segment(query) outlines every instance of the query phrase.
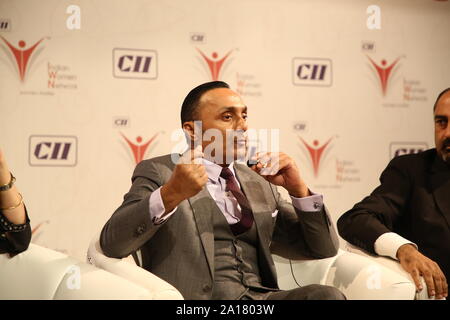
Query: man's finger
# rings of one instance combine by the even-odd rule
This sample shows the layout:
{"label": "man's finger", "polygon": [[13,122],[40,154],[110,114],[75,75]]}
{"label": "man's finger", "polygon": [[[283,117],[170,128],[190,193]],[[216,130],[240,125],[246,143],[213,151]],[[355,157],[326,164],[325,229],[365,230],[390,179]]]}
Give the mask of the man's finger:
{"label": "man's finger", "polygon": [[413,269],[410,273],[412,277],[418,291],[421,291],[423,288],[422,283],[421,285],[420,275],[417,269]]}
{"label": "man's finger", "polygon": [[260,171],[260,174],[263,175],[272,175],[276,174],[273,167],[275,163],[274,162],[273,155],[267,154],[260,159],[260,160],[262,167]]}
{"label": "man's finger", "polygon": [[179,159],[177,164],[187,164],[191,163],[191,150],[188,150],[190,151],[186,151],[184,154],[183,153]]}
{"label": "man's finger", "polygon": [[257,172],[262,175],[276,175],[280,169],[280,154],[278,153],[273,153],[267,152],[269,153],[258,153],[257,156],[259,162],[257,166],[256,165]]}
{"label": "man's finger", "polygon": [[437,280],[439,283],[439,289],[437,285],[436,286],[436,292],[439,296],[440,299],[445,298],[448,296],[448,286],[445,275],[443,273],[439,266],[436,263],[436,278],[439,280]]}
{"label": "man's finger", "polygon": [[436,297],[438,299],[442,299],[443,295],[443,286],[441,277],[439,273],[437,272],[433,275],[434,283],[435,283]]}
{"label": "man's finger", "polygon": [[202,150],[202,146],[198,145],[195,149],[186,151],[180,158],[178,162],[180,164],[201,164],[201,158],[203,158],[204,154]]}
{"label": "man's finger", "polygon": [[270,175],[275,175],[277,174],[288,166],[289,166],[291,162],[290,158],[283,154],[279,153],[280,154],[274,154],[271,159],[271,166],[270,164],[271,173],[268,174]]}
{"label": "man's finger", "polygon": [[202,162],[202,158],[204,157],[203,149],[202,151],[202,145],[198,144],[196,148],[192,151],[191,156],[192,163],[199,164],[203,163]]}
{"label": "man's finger", "polygon": [[448,297],[448,284],[446,279],[444,275],[443,276],[443,280],[442,278],[443,284],[443,294],[445,298]]}
{"label": "man's finger", "polygon": [[257,154],[257,158],[259,162],[262,166],[262,167],[266,167],[268,163],[270,160],[270,153],[264,152],[266,153],[259,153]]}
{"label": "man's finger", "polygon": [[430,271],[428,270],[426,270],[421,273],[423,273],[423,277],[425,281],[427,288],[429,298],[434,297],[436,293],[435,287],[434,280]]}
{"label": "man's finger", "polygon": [[203,155],[202,145],[200,144],[198,145],[193,149],[191,154],[193,159],[198,157],[202,157]]}

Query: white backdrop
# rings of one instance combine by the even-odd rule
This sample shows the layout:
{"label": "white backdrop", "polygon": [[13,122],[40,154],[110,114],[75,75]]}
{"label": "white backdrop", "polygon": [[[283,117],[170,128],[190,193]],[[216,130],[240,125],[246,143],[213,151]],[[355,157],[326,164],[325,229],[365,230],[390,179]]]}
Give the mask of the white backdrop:
{"label": "white backdrop", "polygon": [[[396,153],[415,152],[434,146],[432,106],[438,93],[450,85],[450,5],[449,1],[415,0],[366,1],[362,0],[277,0],[193,1],[110,0],[74,1],[48,0],[34,1],[0,0],[0,146],[4,150],[24,196],[34,229],[33,242],[83,259],[89,242],[119,205],[130,186],[130,178],[136,163],[132,149],[124,137],[139,147],[154,137],[142,156],[148,158],[170,152],[173,146],[170,134],[180,126],[179,113],[183,98],[195,85],[212,80],[214,76],[204,56],[216,63],[228,54],[219,70],[218,78],[227,82],[242,95],[249,108],[249,121],[252,128],[279,128],[281,133],[281,150],[294,157],[312,190],[323,193],[328,207],[335,220],[376,186],[382,170]],[[378,18],[366,9],[372,4],[380,8],[380,29],[369,29],[366,21]],[[320,149],[327,141],[314,172],[313,158],[307,148]],[[385,77],[386,93],[376,67],[392,69]]]}

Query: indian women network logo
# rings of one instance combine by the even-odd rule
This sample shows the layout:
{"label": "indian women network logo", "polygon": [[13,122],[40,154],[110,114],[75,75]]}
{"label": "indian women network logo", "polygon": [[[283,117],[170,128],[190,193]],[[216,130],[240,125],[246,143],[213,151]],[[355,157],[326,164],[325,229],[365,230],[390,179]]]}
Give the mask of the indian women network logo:
{"label": "indian women network logo", "polygon": [[206,54],[199,49],[197,47],[197,50],[200,54],[207,66],[209,70],[211,76],[211,80],[214,81],[220,80],[219,79],[224,64],[231,54],[233,50],[231,50],[221,58],[217,52],[213,52],[210,56]]}
{"label": "indian women network logo", "polygon": [[26,76],[30,66],[30,61],[38,55],[39,53],[37,49],[45,39],[50,39],[47,37],[42,38],[33,44],[29,45],[23,40],[18,41],[17,45],[8,40],[2,36],[0,37],[7,49],[12,55],[14,60],[13,61],[18,72],[19,78],[22,83],[25,82]]}
{"label": "indian women network logo", "polygon": [[303,146],[306,150],[310,160],[313,169],[314,175],[317,178],[319,174],[319,170],[321,166],[321,163],[325,153],[331,148],[330,144],[333,138],[329,138],[326,142],[321,144],[316,138],[312,143],[310,143],[306,142],[302,137],[299,137],[300,141],[301,141]]}
{"label": "indian women network logo", "polygon": [[381,89],[382,94],[384,97],[387,95],[390,79],[395,70],[398,68],[398,63],[401,57],[399,57],[393,61],[389,63],[386,59],[382,59],[379,63],[372,59],[371,57],[367,56],[375,72],[379,82]]}
{"label": "indian women network logo", "polygon": [[144,158],[148,148],[155,140],[158,136],[159,132],[154,135],[149,140],[145,141],[143,139],[141,136],[137,136],[134,141],[125,136],[123,133],[120,133],[122,137],[125,141],[130,149],[134,157],[135,163],[136,165],[141,162]]}

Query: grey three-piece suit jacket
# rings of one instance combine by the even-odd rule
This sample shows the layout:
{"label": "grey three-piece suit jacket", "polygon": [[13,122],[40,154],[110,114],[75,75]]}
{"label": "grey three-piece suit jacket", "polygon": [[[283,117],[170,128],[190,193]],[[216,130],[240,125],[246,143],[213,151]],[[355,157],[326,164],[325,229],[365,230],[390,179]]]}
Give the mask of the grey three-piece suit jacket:
{"label": "grey three-piece suit jacket", "polygon": [[[180,203],[174,213],[162,224],[156,225],[152,222],[149,210],[149,199],[152,192],[163,185],[169,180],[175,165],[171,159],[171,154],[143,161],[137,165],[132,178],[132,185],[122,204],[114,213],[102,230],[100,240],[101,248],[108,257],[123,258],[141,249],[143,268],[172,284],[188,299],[210,299],[214,282],[214,236],[212,218],[218,212],[222,213],[205,186],[198,194]],[[271,253],[290,259],[321,258],[334,256],[338,249],[337,235],[324,206],[320,212],[304,212],[294,208],[292,204],[282,199],[275,186],[270,184],[263,178],[243,164],[234,163],[235,173],[252,209],[258,237],[258,263],[262,285],[269,288],[278,289],[275,266]],[[271,216],[278,209],[276,217]]]}

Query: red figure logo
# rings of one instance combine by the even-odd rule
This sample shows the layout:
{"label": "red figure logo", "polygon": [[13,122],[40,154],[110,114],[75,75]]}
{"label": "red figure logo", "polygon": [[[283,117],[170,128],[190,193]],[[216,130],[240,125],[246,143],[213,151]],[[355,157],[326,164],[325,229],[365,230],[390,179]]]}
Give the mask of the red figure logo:
{"label": "red figure logo", "polygon": [[26,47],[26,42],[21,39],[18,43],[19,48],[14,47],[11,43],[4,38],[5,37],[0,36],[0,37],[6,44],[9,48],[13,54],[15,58],[19,72],[20,79],[22,82],[24,81],[28,63],[31,56],[33,52],[36,48],[45,38],[43,38],[27,49],[23,49]]}
{"label": "red figure logo", "polygon": [[393,69],[399,60],[401,58],[398,58],[388,66],[387,66],[387,62],[384,58],[381,62],[381,66],[376,63],[369,57],[368,58],[374,67],[378,75],[380,82],[382,90],[383,96],[385,96],[387,91],[388,82],[389,76],[390,76]]}
{"label": "red figure logo", "polygon": [[301,140],[304,145],[308,151],[312,162],[315,177],[319,176],[318,175],[321,158],[325,150],[329,145],[332,139],[331,137],[326,143],[319,147],[319,143],[318,139],[313,141],[313,146],[310,145],[304,140],[300,137]]}
{"label": "red figure logo", "polygon": [[217,81],[219,78],[220,72],[224,62],[228,58],[232,51],[231,49],[224,57],[220,59],[218,58],[218,54],[215,52],[212,53],[212,59],[206,56],[202,51],[197,48],[198,51],[201,55],[207,64],[210,70],[211,76],[213,81]]}
{"label": "red figure logo", "polygon": [[122,136],[125,140],[131,149],[134,156],[135,162],[137,164],[142,161],[145,155],[145,153],[149,145],[154,141],[158,134],[157,132],[151,139],[144,143],[142,143],[142,137],[137,135],[136,140],[137,144],[136,144],[129,140],[126,136],[121,133]]}

